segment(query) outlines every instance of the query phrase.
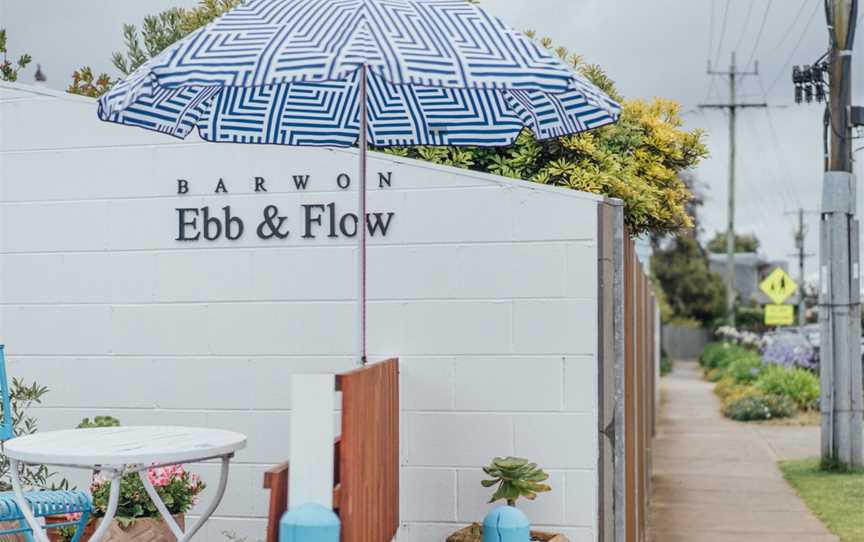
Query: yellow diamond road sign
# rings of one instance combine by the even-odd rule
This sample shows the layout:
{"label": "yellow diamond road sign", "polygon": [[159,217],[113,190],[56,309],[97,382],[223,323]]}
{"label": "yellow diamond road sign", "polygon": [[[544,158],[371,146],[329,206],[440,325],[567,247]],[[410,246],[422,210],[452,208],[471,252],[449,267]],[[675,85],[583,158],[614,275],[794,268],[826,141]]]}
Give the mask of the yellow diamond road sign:
{"label": "yellow diamond road sign", "polygon": [[776,304],[782,304],[797,291],[798,285],[787,272],[777,266],[760,284],[760,289]]}

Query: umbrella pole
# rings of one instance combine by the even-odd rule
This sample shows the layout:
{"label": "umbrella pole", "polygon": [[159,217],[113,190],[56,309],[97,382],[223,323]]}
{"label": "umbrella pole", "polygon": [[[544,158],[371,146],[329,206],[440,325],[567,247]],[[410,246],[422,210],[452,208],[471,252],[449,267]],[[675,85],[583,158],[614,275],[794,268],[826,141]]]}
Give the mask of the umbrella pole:
{"label": "umbrella pole", "polygon": [[367,138],[368,115],[367,108],[367,77],[365,65],[361,65],[360,72],[360,85],[359,92],[360,114],[359,156],[358,213],[358,223],[359,245],[358,256],[359,260],[358,303],[359,339],[360,364],[365,365],[367,361],[366,352],[366,247],[367,238],[366,215],[366,188],[367,166],[367,153],[368,149]]}

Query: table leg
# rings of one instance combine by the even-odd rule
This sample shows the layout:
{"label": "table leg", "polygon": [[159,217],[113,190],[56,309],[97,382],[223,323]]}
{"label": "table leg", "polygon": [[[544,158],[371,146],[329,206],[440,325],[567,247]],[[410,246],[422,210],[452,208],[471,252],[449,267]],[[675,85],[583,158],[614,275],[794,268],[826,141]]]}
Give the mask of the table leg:
{"label": "table leg", "polygon": [[188,542],[206,522],[215,511],[221,501],[227,486],[229,467],[231,456],[223,456],[221,459],[221,467],[220,480],[214,497],[195,522],[185,533],[180,528],[152,485],[147,474],[147,468],[138,472],[139,477],[147,492],[165,522],[171,530],[177,539],[177,542]]}
{"label": "table leg", "polygon": [[32,532],[33,537],[39,542],[50,542],[43,528],[34,515],[24,495],[19,475],[19,471],[20,465],[19,461],[10,458],[9,463],[10,477],[18,506]]}
{"label": "table leg", "polygon": [[[93,535],[89,538],[89,542],[99,542],[105,534],[113,521],[118,506],[120,489],[120,482],[125,470],[125,465],[117,470],[111,469],[111,481],[108,504],[105,515],[101,520]],[[41,542],[48,542],[47,539]]]}

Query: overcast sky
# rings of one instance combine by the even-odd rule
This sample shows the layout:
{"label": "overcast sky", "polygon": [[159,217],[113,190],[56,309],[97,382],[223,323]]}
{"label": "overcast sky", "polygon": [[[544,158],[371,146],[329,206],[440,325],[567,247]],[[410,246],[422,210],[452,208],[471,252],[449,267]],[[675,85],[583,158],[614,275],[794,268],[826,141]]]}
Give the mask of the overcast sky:
{"label": "overcast sky", "polygon": [[[626,98],[662,96],[680,101],[688,127],[705,129],[712,156],[696,172],[707,202],[701,215],[706,237],[725,229],[728,168],[728,122],[725,112],[699,109],[700,103],[728,100],[728,78],[710,78],[705,72],[709,57],[717,69],[728,70],[731,52],[735,49],[740,67],[753,69],[753,61],[759,61],[759,75],[742,78],[739,84],[739,101],[767,102],[771,108],[742,110],[738,119],[738,206],[736,231],[756,233],[768,257],[784,259],[795,250],[792,236],[795,217],[787,214],[801,207],[811,211],[819,208],[821,177],[821,105],[795,105],[792,100],[791,66],[814,62],[828,46],[821,0],[530,0],[483,0],[482,5],[516,29],[533,29],[606,69]],[[117,75],[110,63],[111,52],[122,49],[122,23],[140,24],[144,16],[172,6],[192,6],[196,0],[0,0],[0,27],[7,28],[12,53],[28,52],[34,57],[34,69],[28,69],[19,81],[32,82],[35,63],[41,63],[50,87],[64,90],[74,69],[84,64]],[[855,49],[857,71],[854,75],[855,103],[864,105],[864,28],[860,29]],[[818,215],[808,214],[807,252],[817,252]],[[816,271],[815,259],[808,260],[808,275]],[[864,161],[864,149],[855,155]]]}

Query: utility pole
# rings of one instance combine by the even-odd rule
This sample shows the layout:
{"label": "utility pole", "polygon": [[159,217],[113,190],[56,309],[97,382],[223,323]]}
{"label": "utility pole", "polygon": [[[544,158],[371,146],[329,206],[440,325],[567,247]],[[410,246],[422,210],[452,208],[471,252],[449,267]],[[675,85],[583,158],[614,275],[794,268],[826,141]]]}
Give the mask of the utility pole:
{"label": "utility pole", "polygon": [[862,450],[862,384],[859,244],[859,224],[856,218],[856,182],[852,170],[851,80],[852,54],[857,16],[857,0],[829,0],[826,4],[826,15],[830,39],[829,68],[829,89],[830,155],[823,183],[821,219],[820,268],[820,317],[821,355],[820,370],[821,392],[821,452],[824,465],[834,465],[844,468],[864,468],[864,454]]}
{"label": "utility pole", "polygon": [[736,115],[739,108],[767,107],[766,103],[737,103],[736,82],[739,77],[758,75],[758,63],[754,63],[754,71],[738,71],[736,65],[735,52],[732,51],[729,71],[715,71],[711,69],[710,60],[707,71],[708,75],[714,75],[729,76],[729,103],[702,104],[698,107],[729,110],[729,165],[727,227],[726,236],[727,261],[726,276],[726,306],[729,325],[735,326],[734,304],[736,299],[735,282],[735,230],[734,226],[735,208],[735,174],[736,152]]}
{"label": "utility pole", "polygon": [[804,218],[806,212],[803,208],[799,208],[795,213],[798,217],[798,225],[794,232],[795,245],[797,252],[790,256],[798,258],[799,291],[798,314],[798,321],[800,328],[806,324],[806,314],[805,294],[804,290],[805,284],[805,262],[806,258],[814,256],[814,254],[809,254],[805,252],[805,240],[807,231]]}

